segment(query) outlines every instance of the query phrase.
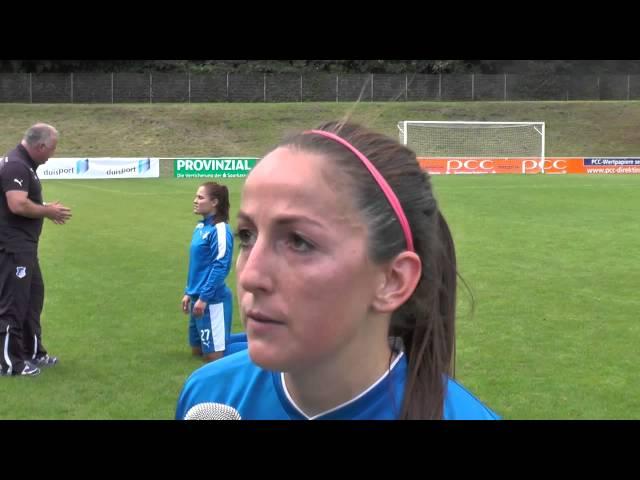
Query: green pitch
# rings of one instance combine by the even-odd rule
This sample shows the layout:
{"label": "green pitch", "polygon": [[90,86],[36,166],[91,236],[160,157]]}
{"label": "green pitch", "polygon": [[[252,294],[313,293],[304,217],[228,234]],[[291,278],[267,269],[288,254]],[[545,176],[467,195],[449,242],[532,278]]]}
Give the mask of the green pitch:
{"label": "green pitch", "polygon": [[[505,418],[636,418],[640,409],[640,388],[633,373],[640,362],[637,284],[637,241],[640,231],[636,210],[640,202],[640,176],[436,176],[433,183],[457,244],[459,270],[473,292],[476,305],[472,316],[468,291],[460,287],[456,374],[467,386]],[[0,418],[45,419],[172,419],[176,398],[185,378],[202,363],[190,355],[186,334],[187,317],[179,310],[186,274],[190,236],[197,217],[191,213],[191,202],[200,179],[181,180],[167,178],[147,180],[44,181],[46,200],[59,199],[73,208],[74,218],[64,227],[46,221],[39,252],[47,289],[42,322],[46,347],[61,359],[59,365],[32,379],[1,378]],[[233,225],[240,197],[241,180],[230,181]],[[238,316],[234,315],[233,332],[241,329]],[[231,272],[230,286],[235,290],[235,272]]]}

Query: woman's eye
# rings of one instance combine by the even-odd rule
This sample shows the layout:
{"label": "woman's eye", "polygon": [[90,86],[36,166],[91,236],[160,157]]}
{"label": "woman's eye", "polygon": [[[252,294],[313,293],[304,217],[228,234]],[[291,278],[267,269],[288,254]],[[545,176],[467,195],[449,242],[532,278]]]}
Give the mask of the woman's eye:
{"label": "woman's eye", "polygon": [[254,233],[247,229],[240,229],[236,232],[235,236],[239,241],[241,249],[242,248],[250,246],[254,243]]}
{"label": "woman's eye", "polygon": [[313,245],[298,234],[292,233],[289,237],[289,243],[292,248],[297,251],[302,252],[307,252],[313,250]]}

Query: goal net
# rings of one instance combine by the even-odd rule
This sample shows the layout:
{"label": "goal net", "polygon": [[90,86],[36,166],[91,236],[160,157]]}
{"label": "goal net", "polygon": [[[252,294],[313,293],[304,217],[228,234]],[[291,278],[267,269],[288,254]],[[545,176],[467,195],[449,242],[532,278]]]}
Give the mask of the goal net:
{"label": "goal net", "polygon": [[528,159],[537,161],[542,171],[545,155],[545,122],[491,122],[469,121],[402,121],[397,123],[400,133],[400,141],[414,151],[418,157],[426,159],[432,158],[469,159],[498,159],[503,161]]}

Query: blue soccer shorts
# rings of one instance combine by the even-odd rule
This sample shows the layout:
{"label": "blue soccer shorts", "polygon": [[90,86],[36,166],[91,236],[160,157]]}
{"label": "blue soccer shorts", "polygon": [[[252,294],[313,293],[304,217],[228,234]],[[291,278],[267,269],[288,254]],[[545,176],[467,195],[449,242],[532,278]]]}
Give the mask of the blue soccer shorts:
{"label": "blue soccer shorts", "polygon": [[[189,344],[193,347],[200,347],[203,353],[206,354],[225,351],[229,339],[232,319],[232,298],[229,294],[221,303],[215,303],[207,304],[202,317],[196,318],[190,312],[189,327]],[[191,310],[197,299],[192,297],[191,306]]]}

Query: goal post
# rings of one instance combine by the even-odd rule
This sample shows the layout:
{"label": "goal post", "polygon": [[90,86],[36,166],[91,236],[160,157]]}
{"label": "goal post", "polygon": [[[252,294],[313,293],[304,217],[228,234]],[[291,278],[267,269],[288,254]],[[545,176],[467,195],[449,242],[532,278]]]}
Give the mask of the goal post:
{"label": "goal post", "polygon": [[499,159],[503,161],[528,159],[537,163],[544,174],[545,144],[545,122],[448,121],[399,121],[398,126],[401,142],[413,150],[418,157],[426,159],[433,158],[468,159]]}

